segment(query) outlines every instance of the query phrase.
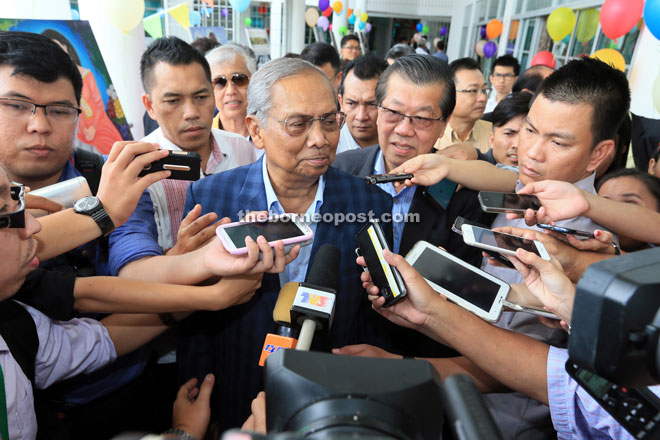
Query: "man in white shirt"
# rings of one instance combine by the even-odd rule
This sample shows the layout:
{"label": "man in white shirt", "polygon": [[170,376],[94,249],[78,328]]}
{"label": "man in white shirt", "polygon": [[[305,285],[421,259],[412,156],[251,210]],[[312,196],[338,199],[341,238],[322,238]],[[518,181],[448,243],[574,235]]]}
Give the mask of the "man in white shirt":
{"label": "man in white shirt", "polygon": [[492,73],[489,77],[490,84],[493,89],[486,104],[485,113],[492,112],[500,101],[511,93],[513,85],[518,78],[520,71],[520,66],[518,60],[510,54],[498,57],[495,61],[492,68]]}

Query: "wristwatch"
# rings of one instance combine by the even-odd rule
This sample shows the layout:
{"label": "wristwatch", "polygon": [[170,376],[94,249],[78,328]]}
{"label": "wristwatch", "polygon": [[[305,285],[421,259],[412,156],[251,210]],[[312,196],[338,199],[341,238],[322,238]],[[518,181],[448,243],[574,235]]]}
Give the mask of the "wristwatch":
{"label": "wristwatch", "polygon": [[181,429],[177,428],[171,428],[161,434],[164,438],[173,438],[177,440],[198,440],[197,437],[193,436],[187,432]]}
{"label": "wristwatch", "polygon": [[78,200],[74,205],[74,212],[92,217],[101,230],[104,237],[110,234],[115,228],[114,223],[105,210],[99,198],[92,196],[87,196]]}

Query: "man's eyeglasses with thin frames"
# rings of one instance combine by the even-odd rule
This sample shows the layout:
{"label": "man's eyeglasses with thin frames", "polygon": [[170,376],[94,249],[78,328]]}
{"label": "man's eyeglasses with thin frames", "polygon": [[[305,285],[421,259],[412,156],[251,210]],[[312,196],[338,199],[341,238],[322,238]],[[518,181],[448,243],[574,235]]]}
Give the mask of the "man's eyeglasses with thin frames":
{"label": "man's eyeglasses with thin frames", "polygon": [[51,122],[71,124],[76,122],[82,110],[76,107],[62,104],[52,104],[42,105],[23,100],[8,98],[0,98],[0,117],[14,119],[28,119],[36,114],[37,108],[43,108],[46,116]]}
{"label": "man's eyeglasses with thin frames", "polygon": [[267,113],[268,116],[283,125],[286,132],[291,136],[301,136],[309,131],[315,121],[319,121],[320,124],[323,131],[328,132],[335,132],[341,129],[344,123],[345,115],[343,112],[332,112],[316,118],[309,115],[294,115],[281,120]]}
{"label": "man's eyeglasses with thin frames", "polygon": [[412,126],[417,129],[426,129],[432,126],[434,122],[441,121],[445,118],[441,117],[437,118],[431,118],[419,116],[412,116],[406,115],[398,111],[380,105],[379,107],[382,111],[382,116],[385,123],[397,124],[402,122],[406,118],[410,120]]}
{"label": "man's eyeglasses with thin frames", "polygon": [[7,214],[0,215],[0,229],[7,228],[25,228],[25,189],[24,185],[11,182],[14,184],[9,188],[11,199],[18,202],[18,209]]}

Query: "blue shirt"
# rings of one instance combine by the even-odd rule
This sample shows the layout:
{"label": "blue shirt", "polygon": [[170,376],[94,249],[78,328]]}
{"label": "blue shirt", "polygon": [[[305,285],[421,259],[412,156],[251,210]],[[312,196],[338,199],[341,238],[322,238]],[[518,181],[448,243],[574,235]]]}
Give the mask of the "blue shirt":
{"label": "blue shirt", "polygon": [[[392,220],[394,241],[392,250],[395,254],[399,252],[403,231],[405,224],[405,220],[409,211],[416,190],[416,186],[406,187],[397,193],[392,183],[379,183],[378,186],[393,197],[392,216]],[[386,174],[384,159],[381,151],[378,152],[374,166],[374,174]]]}
{"label": "blue shirt", "polygon": [[[313,244],[313,240],[309,245],[301,247],[298,257],[286,266],[285,270],[279,276],[281,287],[289,281],[304,282]],[[317,190],[314,200],[307,209],[302,218],[308,225],[315,234],[318,221],[318,214],[323,202],[323,194],[325,186],[324,175],[319,178]],[[267,169],[265,158],[262,162],[262,171],[268,208],[270,214],[282,214],[285,212],[277,197],[270,180]]]}

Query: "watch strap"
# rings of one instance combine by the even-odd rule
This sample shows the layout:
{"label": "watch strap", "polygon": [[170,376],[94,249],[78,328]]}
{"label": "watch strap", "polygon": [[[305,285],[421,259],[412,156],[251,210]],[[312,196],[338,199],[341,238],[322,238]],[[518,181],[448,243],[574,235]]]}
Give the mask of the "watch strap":
{"label": "watch strap", "polygon": [[183,430],[178,428],[171,428],[161,434],[167,438],[174,438],[178,440],[199,440],[198,438]]}
{"label": "watch strap", "polygon": [[97,224],[101,230],[104,237],[110,234],[114,229],[114,224],[112,220],[107,213],[101,203],[98,208],[91,213],[91,216]]}

